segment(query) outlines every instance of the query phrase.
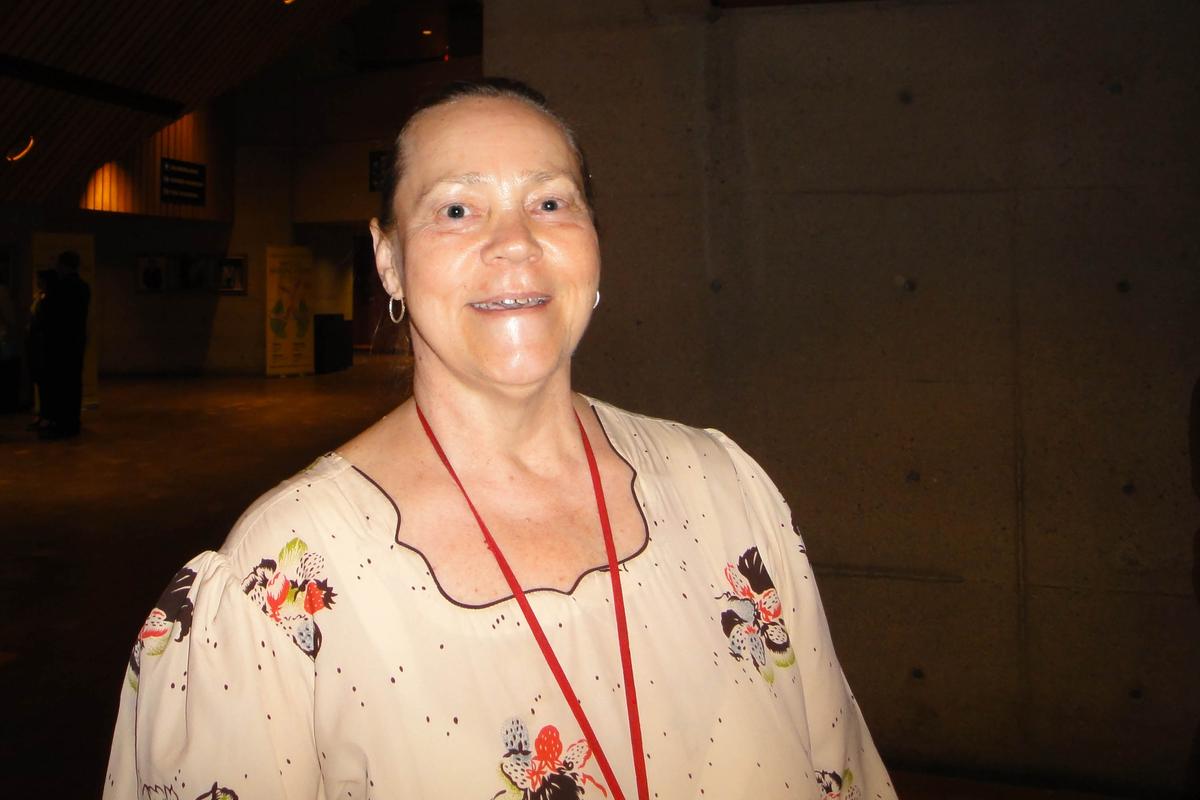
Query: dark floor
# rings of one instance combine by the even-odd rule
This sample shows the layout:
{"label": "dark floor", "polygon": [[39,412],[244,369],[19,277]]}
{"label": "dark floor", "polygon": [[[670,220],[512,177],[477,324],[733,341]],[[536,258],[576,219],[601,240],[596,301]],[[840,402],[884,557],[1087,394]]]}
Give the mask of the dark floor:
{"label": "dark floor", "polygon": [[[129,646],[146,613],[173,572],[198,551],[218,546],[242,509],[265,490],[345,440],[393,407],[408,391],[403,369],[396,358],[374,357],[343,373],[303,378],[109,379],[101,383],[99,408],[84,413],[84,435],[74,441],[40,442],[25,429],[28,415],[0,416],[0,610],[0,703],[5,718],[0,730],[3,796],[97,798]],[[903,772],[893,776],[903,798],[1066,800],[1095,797]]]}

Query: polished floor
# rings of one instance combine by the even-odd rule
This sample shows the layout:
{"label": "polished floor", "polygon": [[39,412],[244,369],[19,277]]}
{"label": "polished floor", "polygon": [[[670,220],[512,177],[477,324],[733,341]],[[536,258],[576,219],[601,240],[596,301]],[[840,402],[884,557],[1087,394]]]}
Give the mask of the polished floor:
{"label": "polished floor", "polygon": [[[200,550],[217,547],[243,508],[265,490],[384,414],[408,393],[405,371],[396,358],[372,357],[343,373],[290,379],[252,378],[109,379],[101,383],[99,407],[84,414],[84,435],[71,441],[41,442],[25,429],[28,415],[0,415],[0,610],[0,707],[5,711],[0,740],[3,796],[98,798],[117,698],[130,644],[145,614],[177,567]],[[969,800],[1080,800],[1098,797],[910,772],[894,773],[901,798]]]}

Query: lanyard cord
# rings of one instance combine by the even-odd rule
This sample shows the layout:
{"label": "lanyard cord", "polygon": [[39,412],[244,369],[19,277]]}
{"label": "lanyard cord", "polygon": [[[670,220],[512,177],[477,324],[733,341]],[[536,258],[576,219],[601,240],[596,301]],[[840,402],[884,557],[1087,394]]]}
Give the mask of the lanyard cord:
{"label": "lanyard cord", "polygon": [[[423,428],[435,451],[462,494],[482,533],[485,541],[525,617],[526,621],[582,732],[613,795],[613,800],[625,800],[611,766],[569,681],[516,577],[453,468],[415,399],[414,405]],[[646,800],[649,796],[641,731],[629,643],[627,623],[615,546],[597,463],[582,422],[575,414],[590,471],[607,555],[613,596],[619,647],[623,673],[638,800]]]}

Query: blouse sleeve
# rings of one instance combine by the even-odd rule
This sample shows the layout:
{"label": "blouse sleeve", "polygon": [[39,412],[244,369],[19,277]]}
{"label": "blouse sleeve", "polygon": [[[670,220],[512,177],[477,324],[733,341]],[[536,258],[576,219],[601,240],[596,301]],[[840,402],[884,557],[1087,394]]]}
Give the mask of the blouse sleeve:
{"label": "blouse sleeve", "polygon": [[320,781],[313,734],[313,662],[291,642],[286,633],[248,597],[225,556],[210,551],[197,557],[176,574],[137,635],[126,672],[103,795],[104,800],[154,798],[316,798]]}
{"label": "blouse sleeve", "polygon": [[791,512],[780,492],[760,466],[733,441],[718,431],[710,431],[727,450],[735,469],[738,485],[760,554],[762,566],[771,577],[778,593],[779,609],[800,674],[808,725],[812,764],[825,797],[895,800],[896,794],[836,655],[804,542],[792,525]]}

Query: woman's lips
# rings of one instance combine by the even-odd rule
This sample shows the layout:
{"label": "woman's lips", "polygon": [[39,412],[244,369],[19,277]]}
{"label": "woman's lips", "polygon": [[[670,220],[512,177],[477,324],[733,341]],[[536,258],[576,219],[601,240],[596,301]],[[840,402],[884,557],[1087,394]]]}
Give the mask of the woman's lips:
{"label": "woman's lips", "polygon": [[483,311],[512,311],[532,308],[544,305],[550,301],[549,295],[521,295],[517,296],[499,297],[480,302],[469,304],[473,308]]}

